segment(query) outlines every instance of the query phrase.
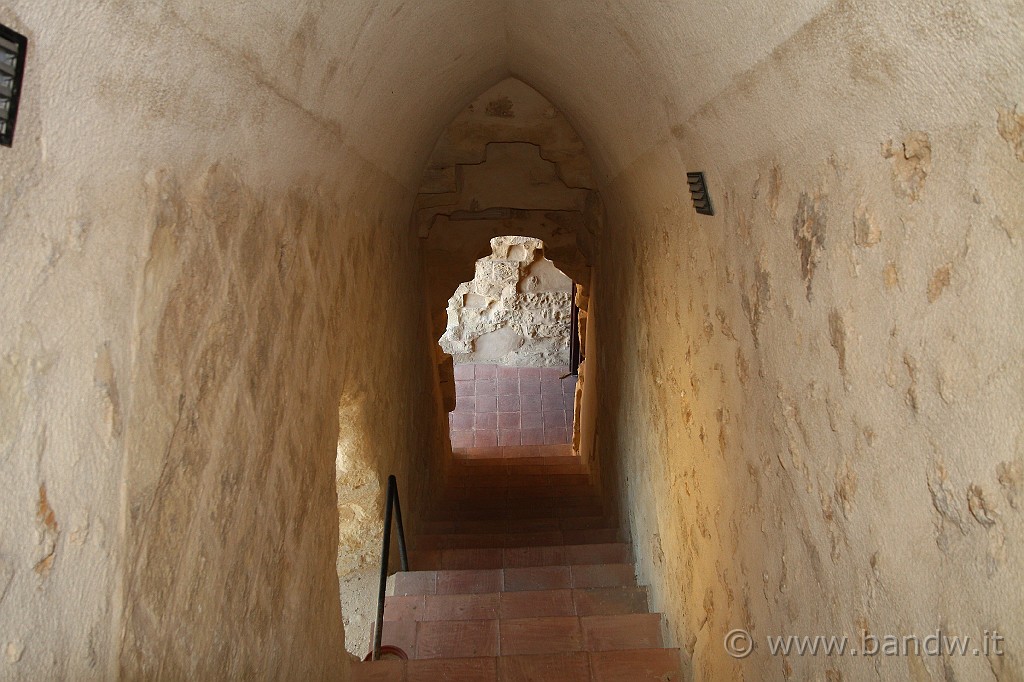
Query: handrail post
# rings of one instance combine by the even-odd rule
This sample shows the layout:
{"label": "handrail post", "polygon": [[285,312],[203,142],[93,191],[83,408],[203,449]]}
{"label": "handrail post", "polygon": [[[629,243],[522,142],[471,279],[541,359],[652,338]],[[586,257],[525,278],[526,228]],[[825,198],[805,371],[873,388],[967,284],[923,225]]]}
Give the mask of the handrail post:
{"label": "handrail post", "polygon": [[408,556],[401,511],[400,501],[397,488],[397,481],[393,475],[389,477],[389,487],[393,486],[394,490],[394,514],[398,532],[398,538],[401,569],[404,572],[409,571]]}
{"label": "handrail post", "polygon": [[409,571],[409,565],[396,478],[391,474],[387,481],[385,507],[383,540],[376,620],[375,624],[372,660],[376,661],[380,659],[385,601],[385,596],[390,554],[392,515],[393,508],[398,530],[399,551],[402,571]]}

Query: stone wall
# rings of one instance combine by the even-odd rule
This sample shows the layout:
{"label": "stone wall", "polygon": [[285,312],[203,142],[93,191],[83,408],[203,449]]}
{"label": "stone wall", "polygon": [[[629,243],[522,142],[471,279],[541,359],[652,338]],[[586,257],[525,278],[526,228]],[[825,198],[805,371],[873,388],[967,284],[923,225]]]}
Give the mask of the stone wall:
{"label": "stone wall", "polygon": [[492,255],[477,261],[473,279],[460,285],[449,301],[447,330],[440,340],[441,349],[453,356],[456,363],[490,363],[511,366],[567,366],[569,362],[572,281],[543,256],[543,241],[524,237],[498,237],[491,240]]}
{"label": "stone wall", "polygon": [[[340,119],[354,125],[360,118],[339,96],[316,100],[331,71],[317,45],[320,29],[332,40],[352,32],[338,13],[301,32],[302,17],[187,3],[78,3],[72,12],[62,2],[14,2],[0,8],[0,21],[27,33],[32,42],[15,146],[3,151],[0,189],[0,517],[0,677],[7,679],[345,678],[347,669],[336,569],[339,523],[335,486],[339,398],[358,395],[371,419],[357,425],[375,473],[397,473],[410,511],[422,500],[447,439],[436,391],[417,240],[407,230],[414,179],[347,138]],[[290,41],[254,39],[294,31],[305,36],[289,58],[276,53]],[[293,64],[303,77],[263,71],[260,64]],[[352,92],[336,82],[331,93]]]}
{"label": "stone wall", "polygon": [[[718,67],[739,53],[715,44],[716,66],[694,58],[685,71],[706,73],[716,89],[703,100],[664,70],[638,84],[630,100],[664,103],[662,139],[621,152],[590,144],[609,180],[600,187],[608,212],[591,305],[600,341],[586,363],[600,381],[596,427],[597,466],[608,488],[618,490],[641,575],[695,679],[1018,679],[1024,664],[1020,587],[1023,577],[1021,486],[1024,369],[1021,236],[1024,178],[1012,112],[1024,89],[1019,69],[1024,48],[1005,39],[1023,26],[1018,3],[914,3],[905,16],[889,2],[829,4],[726,83],[717,82]],[[987,629],[1005,636],[1004,656],[771,656],[765,642],[768,635],[927,635],[939,629],[980,641]],[[592,124],[597,140],[609,129],[652,130],[634,122],[616,128],[611,115],[627,116],[612,91],[591,86],[619,65],[610,59],[579,70],[524,72],[534,82],[587,83],[588,91],[566,95],[568,115]],[[663,15],[627,29],[636,61],[657,60],[674,47],[652,24],[680,25]],[[694,214],[684,174],[705,170],[717,212],[713,218]],[[758,646],[742,661],[728,656],[722,640],[733,627],[749,629]],[[541,28],[553,16],[541,14],[525,40],[538,47],[560,37]],[[699,36],[687,37],[693,55],[710,46]],[[571,42],[585,43],[591,34],[582,29]]]}

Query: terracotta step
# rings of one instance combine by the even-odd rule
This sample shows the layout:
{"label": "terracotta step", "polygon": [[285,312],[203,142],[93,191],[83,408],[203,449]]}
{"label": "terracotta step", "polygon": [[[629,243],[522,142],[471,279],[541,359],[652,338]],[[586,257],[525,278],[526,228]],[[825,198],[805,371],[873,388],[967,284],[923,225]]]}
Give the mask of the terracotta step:
{"label": "terracotta step", "polygon": [[559,462],[517,462],[513,464],[505,463],[511,460],[496,461],[477,460],[463,465],[450,466],[448,470],[449,476],[473,476],[500,475],[509,478],[527,478],[539,476],[562,475],[578,475],[588,473],[578,464]]}
{"label": "terracotta step", "polygon": [[453,459],[457,462],[486,459],[493,460],[510,459],[514,460],[527,459],[549,460],[554,459],[574,458],[571,443],[529,446],[503,446],[460,448],[453,448]]}
{"label": "terracotta step", "polygon": [[647,613],[647,595],[645,587],[615,587],[609,588],[565,589],[455,594],[422,594],[387,597],[384,618],[385,622],[414,621],[520,619],[530,617],[616,615]]}
{"label": "terracotta step", "polygon": [[394,575],[393,596],[466,594],[523,591],[615,587],[636,587],[633,565],[627,563],[609,564],[545,566],[535,567],[480,570],[451,570],[400,572]]}
{"label": "terracotta step", "polygon": [[558,495],[523,495],[507,496],[503,494],[487,495],[478,495],[462,499],[443,496],[439,496],[431,505],[431,511],[447,511],[456,510],[467,513],[467,518],[472,518],[486,510],[499,510],[504,509],[512,511],[523,509],[543,512],[542,518],[547,516],[558,517],[560,509],[586,507],[601,510],[602,502],[600,497],[591,493],[586,494]]}
{"label": "terracotta step", "polygon": [[601,544],[558,545],[500,548],[410,550],[409,555],[410,566],[422,570],[519,568],[538,566],[624,563],[632,561],[631,548],[623,543],[603,543]]}
{"label": "terracotta step", "polygon": [[613,528],[585,530],[548,530],[517,533],[513,532],[498,532],[471,534],[449,533],[417,536],[410,541],[410,547],[416,549],[459,549],[542,546],[551,545],[572,545],[610,543],[620,542],[620,530]]}
{"label": "terracotta step", "polygon": [[661,614],[634,614],[593,616],[553,616],[510,619],[442,620],[430,621],[384,621],[382,644],[400,648],[412,659],[483,657],[558,653],[580,651],[602,651],[661,648]]}
{"label": "terracotta step", "polygon": [[491,509],[474,509],[469,507],[459,510],[446,510],[442,509],[434,510],[426,515],[426,520],[431,521],[493,520],[515,520],[588,517],[602,516],[604,512],[603,506],[597,505],[562,506],[554,507],[530,505],[518,505],[514,507]]}
{"label": "terracotta step", "polygon": [[441,501],[484,501],[496,499],[510,500],[521,499],[553,499],[599,497],[596,488],[589,484],[561,484],[542,486],[509,486],[505,484],[497,484],[471,487],[458,487],[445,489],[437,498]]}
{"label": "terracotta step", "polygon": [[556,654],[505,656],[498,658],[462,658],[401,661],[382,661],[352,665],[352,681],[357,682],[436,682],[441,680],[458,682],[682,682],[679,649],[644,649],[600,652],[571,652]]}
{"label": "terracotta step", "polygon": [[424,534],[436,535],[514,533],[525,533],[557,530],[570,531],[614,529],[618,527],[617,521],[610,517],[599,515],[588,517],[557,518],[493,520],[424,521],[420,527]]}
{"label": "terracotta step", "polygon": [[556,473],[523,475],[519,474],[511,474],[502,471],[489,473],[459,470],[450,473],[445,482],[448,489],[462,488],[472,488],[482,486],[502,486],[511,489],[541,489],[547,487],[591,485],[588,475],[580,473]]}

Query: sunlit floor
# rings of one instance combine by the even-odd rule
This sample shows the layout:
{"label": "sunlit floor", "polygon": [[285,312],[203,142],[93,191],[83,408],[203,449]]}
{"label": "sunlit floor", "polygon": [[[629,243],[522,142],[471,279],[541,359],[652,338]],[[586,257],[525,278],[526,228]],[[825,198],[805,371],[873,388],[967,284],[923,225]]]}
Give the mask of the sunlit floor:
{"label": "sunlit floor", "polygon": [[455,367],[457,402],[456,410],[450,414],[450,422],[452,445],[454,449],[503,446],[537,446],[569,443],[571,439],[576,376],[568,376],[568,367],[544,368],[520,368],[478,364],[462,364]]}

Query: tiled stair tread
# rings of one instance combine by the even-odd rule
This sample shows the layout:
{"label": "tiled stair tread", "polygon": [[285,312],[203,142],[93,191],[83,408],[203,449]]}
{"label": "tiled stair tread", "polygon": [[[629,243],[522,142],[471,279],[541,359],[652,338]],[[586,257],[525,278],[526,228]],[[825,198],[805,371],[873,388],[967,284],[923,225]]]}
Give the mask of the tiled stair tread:
{"label": "tiled stair tread", "polygon": [[393,594],[399,596],[426,594],[466,594],[508,591],[531,591],[538,590],[636,586],[633,564],[618,564],[570,565],[481,570],[453,570],[400,572],[395,575]]}
{"label": "tiled stair tread", "polygon": [[678,649],[634,649],[602,652],[568,652],[564,653],[480,658],[433,659],[404,661],[391,660],[354,664],[352,670],[354,682],[503,682],[682,682]]}
{"label": "tiled stair tread", "polygon": [[595,544],[463,549],[410,550],[409,555],[410,566],[424,570],[516,568],[555,565],[575,565],[625,563],[633,560],[630,547],[624,543],[595,543]]}
{"label": "tiled stair tread", "polygon": [[505,520],[488,520],[476,519],[472,520],[424,521],[420,529],[425,534],[453,534],[523,533],[556,530],[598,530],[618,527],[617,522],[611,517],[604,515],[587,517],[523,519]]}
{"label": "tiled stair tread", "polygon": [[538,590],[476,593],[391,596],[386,599],[384,618],[386,622],[405,621],[521,619],[536,616],[572,616],[617,615],[647,613],[647,593],[644,587],[627,587]]}
{"label": "tiled stair tread", "polygon": [[[601,516],[605,511],[600,505],[574,506],[564,506],[549,508],[545,505],[539,505],[531,507],[473,510],[473,517],[480,520],[521,520],[551,518],[575,518]],[[466,510],[451,510],[437,509],[427,514],[426,519],[430,521],[457,521],[466,517],[468,513]]]}
{"label": "tiled stair tread", "polygon": [[448,488],[441,497],[442,500],[487,500],[497,498],[507,498],[511,499],[534,498],[542,499],[555,498],[578,498],[597,497],[597,492],[595,488],[589,485],[577,485],[561,483],[557,485],[539,485],[535,487],[529,487],[525,485],[484,485],[473,487]]}
{"label": "tiled stair tread", "polygon": [[600,499],[596,490],[588,485],[566,485],[539,486],[535,488],[521,487],[511,487],[504,485],[496,485],[450,489],[446,491],[437,499],[441,502],[476,502],[495,501],[499,500],[506,503],[532,500],[543,501],[569,499]]}
{"label": "tiled stair tread", "polygon": [[467,533],[443,533],[418,536],[410,540],[409,546],[413,549],[457,549],[490,548],[510,548],[536,546],[600,544],[617,543],[621,538],[621,532],[616,528],[566,530],[551,530],[524,532],[503,532],[497,531],[473,534]]}
{"label": "tiled stair tread", "polygon": [[514,465],[502,464],[493,464],[480,461],[464,466],[450,467],[447,472],[450,479],[456,477],[478,477],[485,478],[491,476],[503,477],[509,480],[527,480],[544,476],[579,475],[587,475],[586,471],[580,466],[573,464],[556,463],[518,464]]}
{"label": "tiled stair tread", "polygon": [[538,490],[551,487],[570,486],[581,486],[592,485],[588,475],[576,472],[568,473],[543,473],[526,475],[518,474],[509,474],[505,472],[479,473],[458,471],[450,473],[446,481],[446,488],[450,490],[471,489],[478,487],[503,487],[513,490],[525,490],[534,489]]}
{"label": "tiled stair tread", "polygon": [[457,509],[468,512],[471,517],[480,509],[499,508],[533,507],[584,506],[589,505],[599,508],[603,506],[601,498],[597,494],[593,494],[509,495],[497,494],[467,496],[463,498],[446,496],[439,497],[432,505],[432,509]]}
{"label": "tiled stair tread", "polygon": [[411,540],[410,565],[418,570],[396,574],[386,603],[383,641],[404,650],[411,660],[359,664],[354,668],[355,680],[454,681],[487,680],[507,682],[654,680],[668,682],[680,679],[679,650],[662,648],[661,614],[649,614],[646,588],[637,586],[630,547],[578,461],[568,457],[535,457],[529,448],[506,452],[477,451],[455,461],[449,469],[446,486]]}
{"label": "tiled stair tread", "polygon": [[500,620],[388,621],[384,622],[382,644],[400,647],[411,659],[480,657],[552,653],[575,651],[600,651],[661,648],[661,615],[645,613],[601,616],[555,616]]}

